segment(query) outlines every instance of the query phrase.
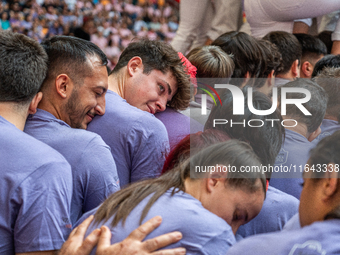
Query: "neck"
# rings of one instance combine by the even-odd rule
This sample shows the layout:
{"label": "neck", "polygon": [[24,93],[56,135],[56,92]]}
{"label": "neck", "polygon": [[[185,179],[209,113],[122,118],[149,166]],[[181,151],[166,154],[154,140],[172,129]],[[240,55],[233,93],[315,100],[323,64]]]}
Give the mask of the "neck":
{"label": "neck", "polygon": [[338,121],[338,118],[330,115],[326,114],[324,118],[324,119],[335,120],[333,121]]}
{"label": "neck", "polygon": [[16,103],[2,102],[4,103],[0,103],[0,116],[1,116],[8,121],[17,127],[19,130],[23,131],[25,126],[26,120],[28,116],[28,110],[27,108],[26,112],[17,106]]}
{"label": "neck", "polygon": [[[117,73],[111,74],[108,79],[108,89],[118,94],[120,97],[125,98],[124,90],[124,86],[125,82],[124,74],[123,70],[121,70]],[[125,69],[125,66],[124,68],[121,69]]]}
{"label": "neck", "polygon": [[289,73],[282,74],[278,74],[277,73],[276,78],[287,79],[285,80],[295,81],[293,80],[297,77],[295,77],[290,73],[292,72],[287,72]]}
{"label": "neck", "polygon": [[48,99],[48,96],[44,96],[40,103],[39,102],[38,108],[42,110],[44,110],[50,113],[56,117],[56,118],[64,121],[66,120],[63,120],[60,107],[57,107],[58,104],[56,104]]}
{"label": "neck", "polygon": [[[284,127],[287,129],[293,131],[302,135],[308,139],[308,130],[306,125],[298,122],[298,124],[294,127]],[[289,120],[289,117],[285,118],[283,118],[285,121],[285,125],[288,126],[292,126],[296,124],[296,122],[292,121]]]}
{"label": "neck", "polygon": [[198,180],[193,180],[189,178],[187,178],[184,183],[185,188],[185,192],[189,194],[195,198],[200,201],[202,201],[202,195],[201,190],[202,192],[202,187],[197,187],[203,184],[202,181]]}

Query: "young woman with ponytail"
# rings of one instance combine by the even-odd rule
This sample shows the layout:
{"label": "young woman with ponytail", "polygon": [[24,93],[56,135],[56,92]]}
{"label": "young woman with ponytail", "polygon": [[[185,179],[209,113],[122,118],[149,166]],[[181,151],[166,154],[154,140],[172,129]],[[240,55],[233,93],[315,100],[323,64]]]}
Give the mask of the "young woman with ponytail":
{"label": "young woman with ponytail", "polygon": [[[265,175],[260,172],[242,171],[247,166],[253,169],[260,167],[260,162],[248,144],[234,139],[226,142],[215,144],[197,153],[190,158],[182,159],[176,167],[156,179],[142,181],[131,185],[112,195],[96,210],[94,222],[87,232],[89,233],[95,228],[105,225],[111,229],[112,234],[111,243],[119,242],[128,236],[130,232],[147,220],[157,215],[163,217],[162,225],[150,234],[147,239],[176,230],[181,232],[183,236],[181,241],[165,248],[184,247],[188,254],[224,254],[235,242],[234,234],[240,224],[247,222],[253,218],[259,213],[265,197],[266,183]],[[226,170],[228,166],[235,171],[204,172],[209,166]]]}

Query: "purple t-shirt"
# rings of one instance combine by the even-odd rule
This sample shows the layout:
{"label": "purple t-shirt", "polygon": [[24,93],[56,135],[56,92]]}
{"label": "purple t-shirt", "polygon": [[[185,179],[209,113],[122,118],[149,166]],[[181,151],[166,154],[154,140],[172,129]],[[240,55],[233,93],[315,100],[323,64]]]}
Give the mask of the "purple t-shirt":
{"label": "purple t-shirt", "polygon": [[52,148],[19,130],[12,124],[0,116],[0,156],[0,243],[0,254],[11,254],[36,251],[59,250],[71,231],[70,214],[69,216],[72,192],[72,176],[71,169],[65,158]]}
{"label": "purple t-shirt", "polygon": [[284,142],[279,153],[277,157],[274,165],[276,172],[274,171],[271,177],[270,185],[299,199],[302,189],[302,184],[303,182],[302,175],[304,167],[307,162],[309,158],[309,153],[310,149],[314,147],[313,143],[309,142],[306,137],[296,132],[286,129],[286,134]]}
{"label": "purple t-shirt", "polygon": [[338,121],[336,121],[328,119],[324,119],[322,122],[321,127],[321,132],[319,136],[315,139],[315,145],[321,140],[325,137],[328,136],[332,135],[335,132],[339,130],[340,130],[340,125]]}
{"label": "purple t-shirt", "polygon": [[159,119],[165,126],[167,130],[170,144],[170,149],[172,149],[186,136],[190,134],[200,132],[198,131],[203,131],[204,127],[202,124],[191,118],[169,107],[167,107],[165,111],[155,114],[155,117]]}
{"label": "purple t-shirt", "polygon": [[[153,238],[160,235],[174,231],[180,231],[184,237],[180,241],[174,244],[167,246],[166,249],[178,247],[182,247],[186,248],[186,254],[225,255],[228,249],[236,242],[231,227],[221,218],[212,213],[203,207],[200,201],[188,194],[181,191],[171,197],[171,189],[159,198],[152,206],[143,222],[144,223],[148,220],[158,215],[162,216],[162,222],[160,226],[147,236],[145,240]],[[143,209],[152,195],[150,195],[134,208],[126,220],[124,228],[120,222],[114,229],[110,226],[112,218],[104,224],[111,229],[112,234],[111,243],[119,242],[123,240],[135,229],[139,226],[140,217]],[[98,224],[91,224],[87,231],[87,235],[97,228]],[[84,220],[89,214],[83,216],[81,220]],[[91,254],[96,254],[94,249]],[[103,222],[98,225],[103,225]]]}
{"label": "purple t-shirt", "polygon": [[110,149],[99,136],[91,132],[81,129],[76,129],[72,128],[63,121],[58,119],[50,113],[44,110],[38,109],[37,113],[28,117],[24,131],[41,141],[47,144],[62,154],[70,164],[72,168],[73,182],[73,192],[71,208],[71,221],[73,224],[86,212],[91,210],[96,207],[110,195],[120,189],[118,176],[116,166],[111,154]]}
{"label": "purple t-shirt", "polygon": [[108,90],[106,94],[106,110],[104,116],[96,116],[88,126],[88,130],[92,131],[100,135],[106,143],[110,146],[112,155],[116,163],[121,187],[133,182],[143,179],[154,178],[159,176],[163,167],[165,157],[169,150],[169,144],[167,132],[164,126],[154,115],[130,105],[126,101],[113,91]]}
{"label": "purple t-shirt", "polygon": [[270,186],[269,186],[263,206],[259,214],[252,220],[246,224],[241,226],[237,231],[236,236],[240,236],[243,238],[253,235],[257,234],[273,232],[277,231],[282,230],[284,226],[298,211],[299,204],[299,200],[294,197],[283,192]]}
{"label": "purple t-shirt", "polygon": [[300,229],[283,231],[275,233],[263,234],[247,238],[241,241],[235,245],[228,251],[227,255],[238,255],[242,254],[263,255],[315,255],[336,254],[340,254],[340,219],[333,219],[332,220],[320,221],[304,227]]}

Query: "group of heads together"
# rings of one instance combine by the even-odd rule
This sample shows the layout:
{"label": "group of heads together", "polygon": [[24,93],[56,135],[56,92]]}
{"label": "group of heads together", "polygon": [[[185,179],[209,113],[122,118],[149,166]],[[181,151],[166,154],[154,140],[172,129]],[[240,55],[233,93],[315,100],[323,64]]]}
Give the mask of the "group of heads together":
{"label": "group of heads together", "polygon": [[[11,104],[25,118],[36,111],[37,107],[46,110],[72,127],[85,129],[95,116],[105,114],[105,93],[109,89],[115,92],[133,106],[153,114],[165,110],[167,105],[177,110],[186,109],[191,98],[189,77],[177,53],[166,43],[141,40],[133,42],[124,50],[114,70],[109,74],[106,66],[107,62],[105,54],[95,45],[73,37],[57,36],[49,39],[40,45],[23,35],[6,32],[0,32],[0,105]],[[144,188],[147,184],[151,187],[160,187],[154,196],[160,196],[172,186],[176,192],[183,191],[200,200],[205,208],[227,221],[235,233],[239,226],[251,220],[260,212],[266,193],[266,181],[271,177],[260,172],[203,173],[193,177],[190,172],[194,166],[235,165],[239,170],[241,166],[248,165],[273,164],[282,144],[283,127],[279,125],[272,127],[266,126],[259,131],[253,130],[244,131],[238,128],[221,128],[220,131],[229,135],[228,139],[221,135],[211,143],[207,142],[211,137],[216,137],[217,130],[210,131],[212,119],[220,114],[229,114],[233,119],[231,96],[226,93],[223,99],[223,106],[214,108],[205,126],[206,132],[195,135],[206,142],[205,146],[191,144],[189,153],[182,153],[171,166],[170,170],[157,179],[136,183],[114,194],[112,198],[117,206],[106,207],[106,201],[95,216],[97,221],[114,214],[120,205],[119,194],[123,193],[133,201],[132,189]],[[339,213],[340,200],[339,195],[340,185],[337,172],[326,171],[322,173],[305,173],[305,185],[301,195],[300,212],[300,221],[303,226]],[[340,150],[340,132],[322,140],[311,153],[310,164],[327,164],[327,170],[340,163],[335,154]],[[254,92],[253,101],[257,105],[257,109],[269,109],[272,103],[268,97],[259,92]],[[230,77],[235,65],[227,55],[221,55],[229,63],[220,77]],[[276,111],[269,117],[282,120],[280,113]],[[113,220],[116,222],[127,217],[126,213]],[[146,197],[156,189],[151,189],[142,194]],[[208,147],[203,150],[192,151],[203,147]],[[252,119],[252,114],[243,118]],[[126,212],[133,210],[133,202],[131,207]],[[208,74],[201,73],[202,78]]]}

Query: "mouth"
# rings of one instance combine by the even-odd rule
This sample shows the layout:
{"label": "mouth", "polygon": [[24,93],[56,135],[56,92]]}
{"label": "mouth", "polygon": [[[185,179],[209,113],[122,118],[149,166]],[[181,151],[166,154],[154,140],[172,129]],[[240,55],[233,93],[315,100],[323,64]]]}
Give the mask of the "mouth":
{"label": "mouth", "polygon": [[151,114],[155,114],[155,111],[151,106],[147,105],[148,109]]}
{"label": "mouth", "polygon": [[87,113],[89,114],[86,114],[88,121],[89,122],[91,122],[94,117],[94,115]]}

